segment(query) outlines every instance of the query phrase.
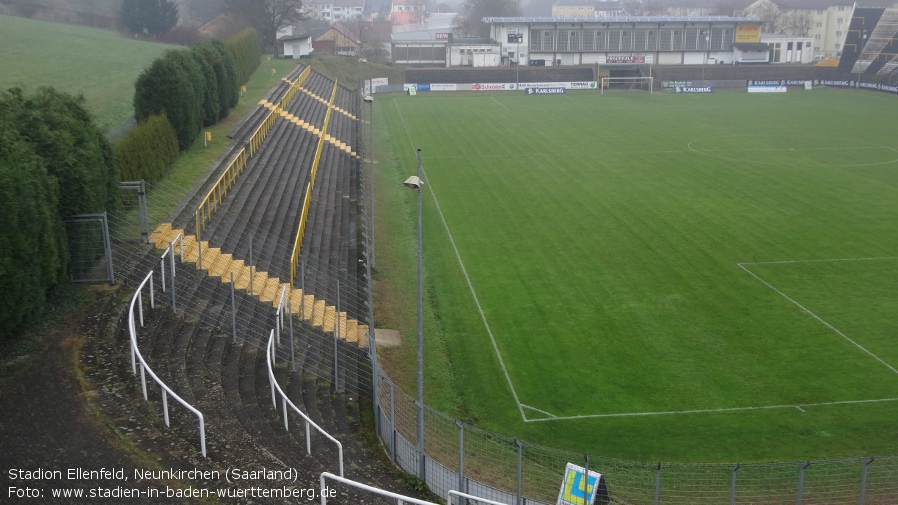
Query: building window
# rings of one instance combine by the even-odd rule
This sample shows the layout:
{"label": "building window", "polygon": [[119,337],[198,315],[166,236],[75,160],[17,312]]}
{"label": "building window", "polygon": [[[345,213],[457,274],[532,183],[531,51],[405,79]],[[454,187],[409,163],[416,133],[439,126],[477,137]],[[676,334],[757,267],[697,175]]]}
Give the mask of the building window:
{"label": "building window", "polygon": [[817,28],[821,28],[822,26],[822,22],[817,22],[816,25]]}
{"label": "building window", "polygon": [[836,31],[835,33],[836,37],[841,37],[842,33],[841,31]]}

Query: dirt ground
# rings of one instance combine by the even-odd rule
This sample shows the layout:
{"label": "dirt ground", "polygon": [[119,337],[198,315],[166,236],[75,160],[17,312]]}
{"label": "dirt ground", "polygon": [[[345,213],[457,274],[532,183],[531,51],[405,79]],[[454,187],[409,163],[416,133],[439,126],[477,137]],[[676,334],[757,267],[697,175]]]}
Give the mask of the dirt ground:
{"label": "dirt ground", "polygon": [[[131,476],[133,469],[146,465],[125,452],[116,441],[115,432],[103,423],[86,400],[90,394],[80,379],[79,362],[81,346],[86,335],[99,329],[91,327],[96,318],[96,306],[104,298],[101,292],[96,302],[69,316],[46,333],[32,337],[36,350],[26,355],[7,359],[0,364],[0,469],[3,484],[0,496],[1,503],[114,503],[116,494],[132,493],[146,488],[132,478],[125,480],[99,473],[101,469],[124,469]],[[97,498],[52,497],[54,490],[61,492],[82,488],[85,497],[93,493]],[[128,503],[185,503],[162,498],[130,497]],[[83,471],[96,471],[88,475]]]}

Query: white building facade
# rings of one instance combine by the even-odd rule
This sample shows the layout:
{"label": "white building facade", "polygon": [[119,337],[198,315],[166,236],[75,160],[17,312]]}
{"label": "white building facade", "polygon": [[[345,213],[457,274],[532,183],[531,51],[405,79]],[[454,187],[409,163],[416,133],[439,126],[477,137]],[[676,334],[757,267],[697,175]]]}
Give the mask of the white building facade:
{"label": "white building facade", "polygon": [[767,33],[772,33],[811,37],[814,58],[836,58],[841,55],[854,11],[857,6],[857,2],[846,0],[792,0],[787,2],[782,0],[757,0],[744,9],[744,14],[759,17],[764,25],[763,30]]}
{"label": "white building facade", "polygon": [[491,27],[490,37],[501,44],[502,64],[510,64],[518,60],[522,65],[541,66],[597,64],[601,65],[618,64],[650,65],[655,64],[704,64],[735,63],[733,44],[739,42],[759,42],[759,19],[750,17],[704,16],[692,17],[649,16],[619,16],[593,20],[578,18],[483,18]]}

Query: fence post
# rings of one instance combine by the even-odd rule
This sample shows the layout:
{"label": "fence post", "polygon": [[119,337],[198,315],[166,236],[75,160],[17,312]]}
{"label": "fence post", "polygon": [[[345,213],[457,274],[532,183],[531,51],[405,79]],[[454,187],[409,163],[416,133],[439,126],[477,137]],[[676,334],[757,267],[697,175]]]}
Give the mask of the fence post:
{"label": "fence post", "polygon": [[391,461],[395,466],[396,462],[396,443],[395,420],[395,388],[394,384],[392,381],[389,382],[390,388],[390,448]]}
{"label": "fence post", "polygon": [[870,457],[864,464],[862,472],[861,488],[860,489],[859,505],[863,505],[865,500],[866,483],[867,479],[868,468],[870,464],[874,461],[874,457]]}
{"label": "fence post", "polygon": [[174,313],[177,309],[176,304],[175,281],[175,262],[173,252],[173,242],[169,242],[169,253],[171,273],[170,279],[171,285],[171,293],[172,307]]}
{"label": "fence post", "polygon": [[730,505],[734,505],[735,501],[735,497],[737,476],[737,472],[741,465],[737,463],[732,470],[731,482],[730,495]]}
{"label": "fence post", "polygon": [[[108,275],[110,285],[114,285],[115,281],[114,266],[113,261],[111,243],[108,222],[107,212],[104,211],[102,215],[102,235],[104,243],[104,249],[107,271],[107,277]],[[149,244],[148,233],[145,233],[142,228],[142,233],[144,233],[145,243]]]}
{"label": "fence post", "polygon": [[660,486],[661,466],[661,462],[658,462],[656,469],[655,484],[654,504],[657,505],[659,504],[660,496]]}
{"label": "fence post", "polygon": [[199,215],[197,212],[197,222],[196,237],[198,257],[197,262],[197,269],[202,271],[202,258],[201,235],[201,229],[200,229],[203,224],[204,226],[204,219],[202,225],[199,222]]}
{"label": "fence post", "polygon": [[339,280],[337,283],[338,288],[337,297],[338,297],[337,304],[335,308],[335,326],[333,342],[334,360],[333,366],[334,370],[334,393],[340,393],[341,389],[339,385],[339,364],[338,353],[339,349],[338,342],[338,331],[337,322],[339,319]]}
{"label": "fence post", "polygon": [[[460,492],[466,492],[464,484],[465,481],[464,476],[464,423],[458,420],[455,423],[459,429],[459,464],[458,471],[459,477],[458,488]],[[463,499],[459,498],[458,503],[460,505],[464,505]]]}
{"label": "fence post", "polygon": [[801,465],[800,470],[799,477],[798,494],[796,504],[801,505],[802,501],[803,490],[805,471],[806,468],[812,464],[808,461],[807,461]]}
{"label": "fence post", "polygon": [[305,285],[305,260],[303,259],[300,263],[301,272],[300,273],[300,289],[302,293],[300,304],[300,316],[301,320],[305,320],[305,310],[304,312],[305,303],[304,302],[306,294]]}
{"label": "fence post", "polygon": [[[585,467],[584,476],[584,505],[590,505],[589,497],[590,495],[588,487],[589,485],[589,473],[590,469],[589,462],[589,457],[587,453],[584,456]],[[598,486],[598,480],[596,484]]]}
{"label": "fence post", "polygon": [[250,275],[249,284],[249,293],[252,297],[254,295],[253,282],[253,247],[252,249],[253,241],[253,234],[250,234],[249,239],[249,271]]}
{"label": "fence post", "polygon": [[232,316],[232,344],[236,344],[237,337],[236,324],[236,311],[235,294],[234,277],[234,273],[230,271],[230,284],[231,294]]}
{"label": "fence post", "polygon": [[522,461],[523,445],[520,440],[514,438],[514,443],[517,448],[517,458],[516,481],[516,497],[515,501],[516,505],[521,505],[522,489]]}
{"label": "fence post", "polygon": [[293,321],[294,315],[292,311],[292,302],[288,302],[288,308],[290,348],[291,352],[291,368],[292,372],[296,372],[295,354],[294,335],[294,330]]}

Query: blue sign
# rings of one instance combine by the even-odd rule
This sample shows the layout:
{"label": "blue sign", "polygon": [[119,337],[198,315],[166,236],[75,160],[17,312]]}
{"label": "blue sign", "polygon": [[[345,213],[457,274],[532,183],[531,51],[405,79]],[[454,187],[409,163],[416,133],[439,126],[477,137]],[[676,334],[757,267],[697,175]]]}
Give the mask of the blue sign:
{"label": "blue sign", "polygon": [[529,88],[525,88],[526,95],[541,94],[564,94],[567,90],[563,87],[559,87],[537,88]]}
{"label": "blue sign", "polygon": [[674,93],[713,93],[713,87],[707,86],[676,86],[672,89]]}

